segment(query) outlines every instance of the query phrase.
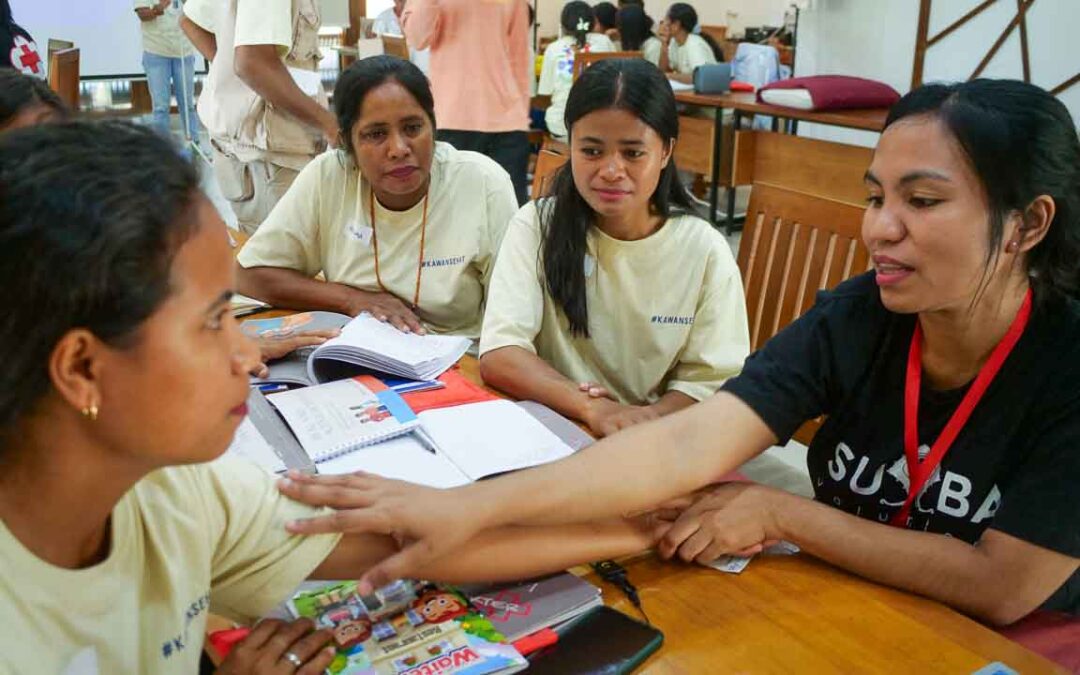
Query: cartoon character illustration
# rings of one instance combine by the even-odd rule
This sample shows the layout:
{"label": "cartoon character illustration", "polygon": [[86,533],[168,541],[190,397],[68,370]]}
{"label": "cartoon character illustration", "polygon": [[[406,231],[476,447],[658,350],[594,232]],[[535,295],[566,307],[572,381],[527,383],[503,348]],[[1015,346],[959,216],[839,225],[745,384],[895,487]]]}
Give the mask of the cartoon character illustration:
{"label": "cartoon character illustration", "polygon": [[335,644],[341,650],[349,650],[370,638],[372,634],[372,624],[365,619],[348,619],[338,624],[334,627],[332,632]]}
{"label": "cartoon character illustration", "polygon": [[[906,457],[900,457],[887,468],[886,474],[894,479],[902,487],[902,491],[897,502],[893,502],[883,497],[880,501],[882,506],[901,507],[905,501],[911,486]],[[934,507],[926,508],[922,502],[934,484],[942,482],[941,466],[937,465],[913,505],[916,510],[921,513],[934,513]],[[920,445],[918,452],[920,461],[923,461],[930,451],[929,445]]]}
{"label": "cartoon character illustration", "polygon": [[361,424],[374,423],[378,423],[392,416],[385,405],[375,404],[368,404],[363,406],[351,406],[349,409],[354,412],[354,416],[358,419]]}
{"label": "cartoon character illustration", "polygon": [[424,592],[418,599],[414,601],[412,607],[430,623],[441,623],[448,620],[464,616],[469,613],[466,603],[458,596],[451,592],[436,589]]}

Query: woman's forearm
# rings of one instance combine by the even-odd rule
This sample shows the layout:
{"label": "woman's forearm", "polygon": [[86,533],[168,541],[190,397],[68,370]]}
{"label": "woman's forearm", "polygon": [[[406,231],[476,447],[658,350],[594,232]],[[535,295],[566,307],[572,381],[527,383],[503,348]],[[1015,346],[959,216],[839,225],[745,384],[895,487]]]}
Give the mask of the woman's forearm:
{"label": "woman's forearm", "polygon": [[461,497],[476,505],[483,522],[489,527],[505,524],[547,524],[580,522],[637,512],[711,484],[776,442],[776,437],[755,412],[735,396],[722,392],[699,404],[648,423],[636,425],[586,448],[566,460],[456,489]]}
{"label": "woman's forearm", "polygon": [[784,493],[777,496],[779,502],[774,512],[781,537],[798,545],[803,551],[874,581],[934,599],[991,624],[1004,625],[1014,622],[1036,608],[1076,570],[1075,559],[1071,567],[1067,557],[989,530],[977,546],[945,535],[900,528],[861,518],[819,502]]}
{"label": "woman's forearm", "polygon": [[[634,519],[611,519],[581,524],[552,527],[503,527],[482,532],[453,554],[438,560],[422,569],[418,575],[423,578],[453,583],[518,580],[559,571],[575,565],[631,554],[651,547],[655,542],[655,527],[649,518],[641,517]],[[356,578],[371,566],[397,550],[390,538],[383,535],[360,534],[345,536],[334,551],[310,576],[314,579]]]}
{"label": "woman's forearm", "polygon": [[283,268],[261,267],[245,268],[237,264],[237,291],[245,295],[262,300],[277,308],[307,311],[329,311],[353,315],[355,295],[363,292],[341,284],[323,282],[312,279],[295,270]]}

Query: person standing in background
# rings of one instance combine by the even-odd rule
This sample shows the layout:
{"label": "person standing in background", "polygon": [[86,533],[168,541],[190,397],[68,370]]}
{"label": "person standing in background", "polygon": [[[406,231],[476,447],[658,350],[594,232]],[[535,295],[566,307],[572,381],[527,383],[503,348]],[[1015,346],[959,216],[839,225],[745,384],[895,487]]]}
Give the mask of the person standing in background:
{"label": "person standing in background", "polygon": [[28,32],[16,23],[13,18],[9,0],[0,0],[0,67],[8,67],[13,68],[25,74],[45,78],[45,65],[42,60],[36,44]]}
{"label": "person standing in background", "polygon": [[318,31],[321,23],[319,0],[187,0],[180,26],[198,50],[212,63],[198,105],[199,116],[209,132],[213,148],[215,172],[224,197],[229,200],[242,231],[253,234],[291,184],[300,170],[329,145],[338,144],[338,127],[319,77]]}
{"label": "person standing in background", "polygon": [[134,0],[134,10],[140,21],[143,43],[143,63],[152,102],[154,126],[164,135],[171,135],[169,118],[171,107],[170,81],[175,94],[182,124],[187,140],[199,142],[199,126],[194,104],[194,77],[195,65],[194,50],[180,28],[179,21],[182,14],[182,0]]}
{"label": "person standing in background", "polygon": [[[400,21],[400,17],[407,0],[394,0],[393,5],[376,16],[373,27],[374,33],[379,36],[385,35],[404,36]],[[409,44],[410,61],[417,65],[425,75],[429,75],[430,65],[430,50],[417,50]]]}
{"label": "person standing in background", "polygon": [[476,151],[491,157],[510,174],[519,204],[526,203],[528,193],[526,176],[529,150],[527,135],[531,86],[528,35],[528,8],[525,0],[488,0],[479,4],[474,0],[408,0],[400,17],[409,44],[418,49],[431,49],[430,76],[439,126],[438,139],[449,143],[460,150]]}

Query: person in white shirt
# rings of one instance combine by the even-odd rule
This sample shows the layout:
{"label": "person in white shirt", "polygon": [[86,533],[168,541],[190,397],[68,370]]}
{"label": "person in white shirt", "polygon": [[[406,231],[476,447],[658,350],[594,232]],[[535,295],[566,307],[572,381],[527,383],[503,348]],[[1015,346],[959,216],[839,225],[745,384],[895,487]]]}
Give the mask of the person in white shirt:
{"label": "person in white shirt", "polygon": [[[373,30],[376,35],[382,35],[405,36],[400,23],[400,19],[406,0],[394,0],[392,7],[388,8],[376,16],[373,25]],[[418,66],[425,75],[429,75],[430,57],[430,49],[417,50],[410,46],[409,51],[411,61]]]}
{"label": "person in white shirt", "polygon": [[639,4],[628,4],[619,10],[618,20],[622,51],[641,51],[644,59],[655,65],[659,66],[661,54],[664,49],[664,43],[653,34],[654,20],[646,14],[643,7]]}
{"label": "person in white shirt", "polygon": [[723,60],[723,51],[711,36],[694,32],[698,27],[698,15],[692,6],[686,3],[674,3],[669,9],[665,17],[660,23],[658,34],[660,39],[666,48],[661,50],[659,67],[670,79],[687,84],[692,83],[694,70],[699,66],[717,63]]}
{"label": "person in white shirt", "polygon": [[616,48],[606,35],[592,32],[595,22],[592,8],[583,0],[576,0],[565,5],[561,14],[561,25],[564,35],[546,47],[537,94],[551,96],[551,103],[545,113],[546,126],[550,134],[558,140],[565,142],[567,133],[563,118],[567,99],[573,83],[573,72],[576,55],[580,52],[613,52]]}
{"label": "person in white shirt", "polygon": [[[380,55],[357,61],[341,75],[333,97],[343,135],[342,150],[325,153],[306,167],[255,235],[245,245],[237,257],[239,291],[277,306],[305,310],[330,310],[354,316],[364,311],[403,330],[479,337],[488,281],[503,234],[518,205],[509,175],[492,159],[436,141],[434,104],[429,82],[414,64],[396,57]],[[313,278],[321,272],[326,282]]]}
{"label": "person in white shirt", "polygon": [[552,197],[525,205],[511,221],[496,263],[480,343],[480,368],[485,382],[519,399],[536,400],[586,424],[595,435],[605,436],[629,426],[675,412],[713,395],[727,379],[737,374],[750,350],[743,287],[730,247],[718,231],[693,213],[692,203],[680,181],[672,154],[678,134],[678,118],[673,91],[656,67],[640,59],[611,59],[590,66],[575,83],[567,103],[571,160],[553,177]]}
{"label": "person in white shirt", "polygon": [[175,94],[184,134],[189,141],[199,141],[199,124],[195,109],[194,94],[195,50],[180,28],[182,0],[134,0],[134,10],[140,22],[143,44],[143,63],[152,103],[154,126],[167,137],[170,133],[171,95]]}

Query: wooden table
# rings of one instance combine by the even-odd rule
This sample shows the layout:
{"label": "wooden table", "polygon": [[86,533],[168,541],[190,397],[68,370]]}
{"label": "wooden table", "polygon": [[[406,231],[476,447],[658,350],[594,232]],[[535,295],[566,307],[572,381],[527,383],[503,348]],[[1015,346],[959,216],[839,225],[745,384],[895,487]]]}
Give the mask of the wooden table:
{"label": "wooden table", "polygon": [[[1022,673],[1064,673],[1053,663],[941,604],[863,580],[806,555],[757,557],[741,575],[731,575],[695,565],[662,561],[649,552],[622,561],[650,619],[665,635],[664,646],[637,671],[650,674],[757,673],[969,673],[998,660]],[[605,603],[635,618],[641,615],[618,590],[599,579],[585,567],[572,570],[604,590]],[[484,387],[477,359],[466,355],[459,364],[465,377]],[[264,318],[291,313],[273,309],[254,316]]]}
{"label": "wooden table", "polygon": [[[717,95],[706,95],[689,92],[677,92],[675,96],[677,103],[715,109],[714,142],[710,194],[710,220],[718,225],[720,167],[723,150],[723,111],[728,108],[734,112],[734,128],[738,131],[743,115],[752,114],[773,116],[773,130],[778,131],[780,119],[790,120],[790,133],[797,133],[797,122],[802,121],[854,129],[879,132],[883,129],[889,108],[879,108],[821,111],[808,111],[758,102],[754,93],[729,93]],[[728,191],[726,222],[729,232],[733,226],[735,193],[733,184]],[[729,152],[735,151],[733,146]]]}

